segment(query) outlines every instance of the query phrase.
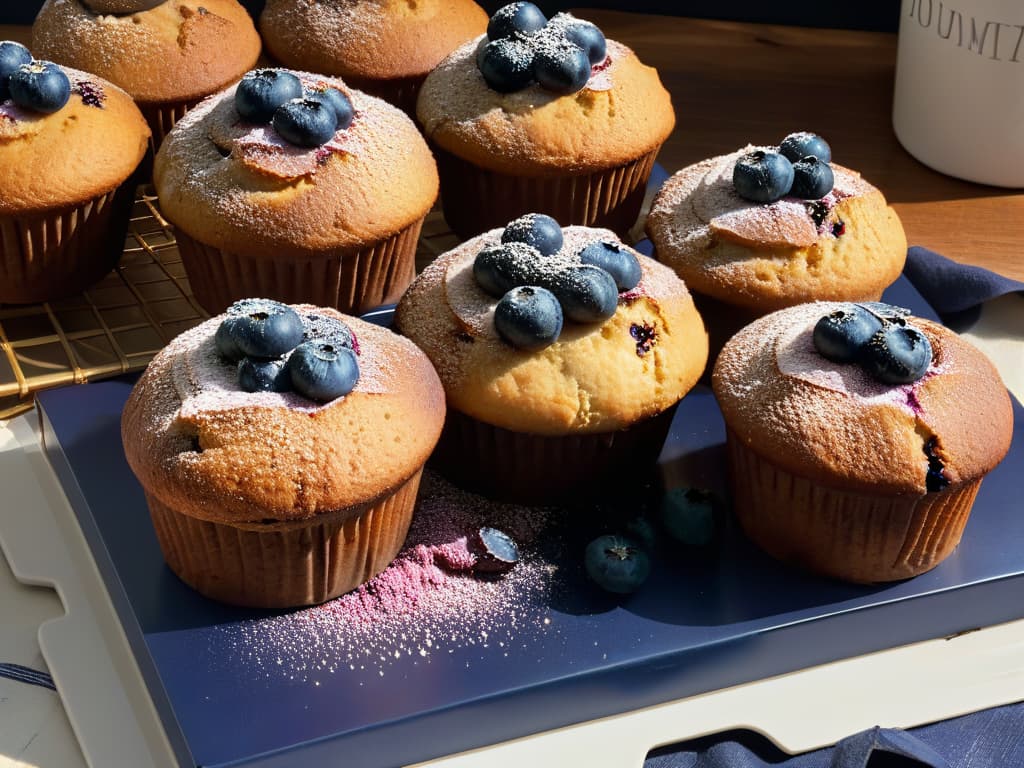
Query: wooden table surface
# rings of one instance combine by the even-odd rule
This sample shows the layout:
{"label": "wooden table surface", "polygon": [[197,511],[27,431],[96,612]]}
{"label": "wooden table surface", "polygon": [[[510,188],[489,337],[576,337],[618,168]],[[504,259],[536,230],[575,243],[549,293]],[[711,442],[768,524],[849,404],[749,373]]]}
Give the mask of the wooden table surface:
{"label": "wooden table surface", "polygon": [[[656,67],[673,97],[678,126],[658,158],[669,171],[750,143],[773,143],[796,130],[811,130],[824,136],[830,143],[837,163],[857,170],[883,191],[902,219],[910,244],[926,246],[958,261],[982,266],[1024,281],[1024,190],[1007,190],[960,181],[934,172],[912,158],[898,143],[890,125],[896,38],[890,34],[709,21],[611,11],[581,10],[576,13],[596,22],[609,36],[631,46],[645,62]],[[0,39],[29,39],[27,27],[0,27]]]}

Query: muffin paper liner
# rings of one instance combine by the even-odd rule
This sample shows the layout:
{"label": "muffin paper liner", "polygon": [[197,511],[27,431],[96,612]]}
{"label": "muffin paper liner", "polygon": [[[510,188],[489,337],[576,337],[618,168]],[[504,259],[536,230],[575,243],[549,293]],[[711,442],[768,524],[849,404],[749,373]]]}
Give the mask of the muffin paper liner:
{"label": "muffin paper liner", "polygon": [[674,405],[661,413],[619,431],[561,436],[547,436],[516,432],[482,422],[449,407],[441,437],[431,460],[431,465],[458,485],[496,499],[529,503],[553,503],[573,496],[599,491],[603,482],[623,481],[633,471],[646,472],[654,466],[664,444],[676,409]]}
{"label": "muffin paper liner", "polygon": [[981,479],[920,495],[872,495],[828,487],[782,469],[741,443],[733,431],[729,429],[727,439],[736,515],[749,538],[771,556],[838,579],[858,583],[886,582],[910,578],[934,568],[954,551],[965,528]]}
{"label": "muffin paper liner", "polygon": [[344,82],[351,87],[382,99],[405,112],[415,123],[416,119],[416,106],[418,95],[422,85],[426,78],[426,74],[422,75],[384,80],[367,80],[349,77],[344,77]]}
{"label": "muffin paper liner", "polygon": [[135,185],[133,177],[113,191],[76,206],[48,210],[38,214],[0,216],[0,303],[34,303],[76,294],[105,276],[119,262],[134,200]]}
{"label": "muffin paper liner", "polygon": [[385,569],[397,555],[406,538],[414,510],[422,468],[394,492],[360,514],[348,517],[339,515],[260,528],[253,525],[245,527],[197,519],[166,505],[147,492],[146,496],[157,537],[166,562],[182,580],[207,597],[231,604],[268,608],[284,608],[321,603],[358,587]]}
{"label": "muffin paper liner", "polygon": [[224,251],[194,240],[180,228],[176,229],[179,251],[196,300],[211,315],[219,314],[236,300],[254,297],[270,298],[289,303],[306,303],[335,308],[344,313],[359,314],[381,305],[396,302],[414,278],[417,241],[423,222],[421,218],[395,235],[357,251],[333,251],[314,253],[302,258],[283,257],[278,259],[248,256]]}
{"label": "muffin paper liner", "polygon": [[163,140],[175,125],[187,112],[203,100],[201,99],[187,101],[150,103],[143,103],[138,105],[152,132],[150,144],[154,154],[159,148]]}
{"label": "muffin paper liner", "polygon": [[552,215],[562,226],[579,225],[609,228],[624,238],[639,216],[648,180],[658,149],[622,166],[589,174],[535,177],[510,175],[482,169],[432,144],[439,171],[442,202],[445,219],[454,232],[464,239],[494,228],[503,227],[510,221],[527,213],[537,212]]}

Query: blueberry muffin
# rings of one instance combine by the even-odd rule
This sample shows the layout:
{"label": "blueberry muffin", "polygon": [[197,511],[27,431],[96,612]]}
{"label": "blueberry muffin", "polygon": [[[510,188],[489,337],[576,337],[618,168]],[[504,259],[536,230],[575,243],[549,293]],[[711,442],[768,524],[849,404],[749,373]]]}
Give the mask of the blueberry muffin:
{"label": "blueberry muffin", "polygon": [[880,191],[855,172],[831,162],[831,149],[821,137],[806,132],[788,135],[778,147],[749,147],[692,165],[671,176],[655,197],[645,228],[654,245],[656,258],[673,268],[689,285],[712,335],[713,355],[738,328],[771,311],[813,300],[874,301],[899,277],[905,261],[907,244],[902,225]]}
{"label": "blueberry muffin", "polygon": [[302,0],[269,0],[260,16],[259,25],[268,53],[285,66],[340,77],[352,87],[382,98],[414,116],[417,95],[424,79],[443,59],[462,44],[483,34],[488,22],[487,13],[472,0],[420,0],[410,3],[393,0],[335,0],[313,3]]}
{"label": "blueberry muffin", "polygon": [[44,301],[74,294],[106,275],[120,258],[135,192],[132,177],[146,150],[150,129],[130,97],[115,86],[91,74],[34,59],[25,46],[9,41],[0,43],[0,303],[24,303]]}
{"label": "blueberry muffin", "polygon": [[750,324],[725,345],[714,368],[713,387],[726,423],[735,513],[749,537],[771,555],[838,579],[866,583],[906,579],[935,567],[957,547],[982,478],[1008,453],[1013,419],[1010,398],[996,370],[983,354],[947,328],[884,304],[820,302],[780,310]]}
{"label": "blueberry muffin", "polygon": [[46,0],[33,23],[33,48],[39,56],[96,74],[123,88],[137,103],[150,125],[155,149],[177,120],[200,100],[227,87],[255,65],[262,45],[249,14],[236,0],[162,0]]}
{"label": "blueberry muffin", "polygon": [[443,390],[429,361],[413,344],[385,329],[329,310],[305,305],[288,306],[267,300],[247,300],[174,339],[150,364],[131,393],[122,416],[122,436],[127,460],[144,490],[164,557],[173,572],[208,597],[235,604],[277,608],[319,603],[359,586],[385,568],[401,548],[411,520],[422,468],[439,435],[444,416]]}
{"label": "blueberry muffin", "polygon": [[449,407],[444,433],[435,456],[440,469],[461,484],[496,497],[536,502],[556,501],[595,485],[594,478],[625,478],[634,469],[649,470],[660,453],[675,407],[702,374],[707,358],[707,337],[685,285],[668,268],[637,254],[607,230],[582,227],[560,228],[550,216],[531,214],[472,239],[439,257],[417,279],[396,308],[395,327],[422,348],[440,373]]}
{"label": "blueberry muffin", "polygon": [[155,159],[154,180],[164,216],[176,226],[180,253],[198,302],[213,315],[239,299],[258,294],[289,303],[308,302],[356,314],[398,299],[415,275],[415,250],[420,229],[437,196],[438,178],[432,155],[412,121],[396,107],[351,88],[340,80],[288,70],[266,69],[249,72],[239,83],[208,100],[184,117],[166,139]]}
{"label": "blueberry muffin", "polygon": [[637,219],[655,156],[676,123],[671,102],[654,69],[644,65],[630,48],[606,38],[596,26],[563,13],[547,20],[535,5],[522,2],[503,7],[490,20],[486,35],[463,45],[428,75],[417,104],[417,117],[438,158],[445,219],[458,235],[468,237],[499,226],[530,211],[549,214],[562,224],[607,227],[624,236]]}

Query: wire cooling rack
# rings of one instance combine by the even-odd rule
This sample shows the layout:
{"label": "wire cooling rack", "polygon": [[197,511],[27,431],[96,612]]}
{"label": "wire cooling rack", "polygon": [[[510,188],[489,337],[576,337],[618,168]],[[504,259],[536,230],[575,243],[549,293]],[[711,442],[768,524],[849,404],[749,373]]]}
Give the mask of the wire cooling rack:
{"label": "wire cooling rack", "polygon": [[[178,251],[173,228],[162,216],[151,187],[145,186],[139,188],[120,264],[101,281],[79,295],[58,301],[27,305],[0,305],[0,419],[10,418],[33,407],[33,395],[37,390],[73,383],[81,383],[143,369],[152,357],[174,337],[208,317],[194,299]],[[421,234],[417,256],[417,272],[437,256],[460,242],[447,226],[438,208],[428,215]]]}

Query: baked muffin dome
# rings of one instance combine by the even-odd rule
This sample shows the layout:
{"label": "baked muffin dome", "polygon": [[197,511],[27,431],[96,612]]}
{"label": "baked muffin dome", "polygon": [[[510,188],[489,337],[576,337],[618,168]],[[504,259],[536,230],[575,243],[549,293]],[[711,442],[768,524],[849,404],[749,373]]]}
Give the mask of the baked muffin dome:
{"label": "baked muffin dome", "polygon": [[[636,221],[655,156],[676,123],[671,100],[653,68],[644,65],[630,48],[605,38],[595,26],[568,14],[557,14],[532,36],[481,37],[460,47],[426,78],[417,103],[417,118],[438,157],[445,218],[454,231],[465,239],[531,212],[547,213],[564,225],[607,227],[624,236]],[[534,63],[552,56],[557,66],[578,64],[579,88],[541,86]],[[481,65],[493,55],[510,66],[521,64],[526,72],[523,83],[499,82],[485,78]],[[583,50],[572,40],[573,30],[587,29],[601,43],[596,50]]]}
{"label": "baked muffin dome", "polygon": [[127,460],[146,494],[160,543],[169,565],[188,583],[213,598],[239,604],[282,607],[320,602],[357,586],[387,566],[402,545],[411,519],[421,468],[434,447],[444,419],[444,394],[429,361],[412,343],[385,329],[326,309],[295,305],[302,316],[343,322],[351,332],[360,374],[354,390],[322,404],[292,392],[245,392],[239,387],[235,365],[221,358],[215,335],[225,317],[217,317],[177,337],[151,362],[131,393],[122,417],[122,434]]}
{"label": "baked muffin dome", "polygon": [[618,166],[658,149],[671,132],[676,122],[669,97],[654,69],[642,63],[630,47],[608,40],[608,65],[581,91],[565,96],[546,90],[536,83],[513,93],[501,93],[489,87],[477,67],[477,51],[487,40],[482,37],[460,47],[430,74],[421,92],[416,114],[428,138],[440,147],[487,170],[523,175],[578,173]]}
{"label": "baked muffin dome", "polygon": [[[602,487],[596,481],[650,470],[659,455],[678,403],[702,374],[707,358],[707,335],[684,284],[669,269],[631,251],[608,230],[582,227],[561,228],[547,257],[523,249],[523,239],[498,247],[522,221],[534,222],[542,217],[530,215],[472,239],[436,259],[416,280],[396,307],[395,327],[422,348],[439,372],[449,404],[444,430],[433,458],[434,465],[457,483],[492,497],[535,503],[553,503]],[[531,262],[546,274],[519,281],[499,299],[493,285],[485,292],[475,273],[479,253],[515,252],[510,275]],[[584,250],[595,246],[632,265],[628,282],[589,261],[580,267]],[[576,302],[576,290],[604,282],[603,300]],[[585,318],[575,314],[586,304]],[[600,303],[601,312],[589,314]]]}
{"label": "baked muffin dome", "polygon": [[415,248],[420,226],[437,197],[438,179],[432,155],[410,119],[391,105],[350,88],[338,80],[294,72],[308,87],[337,89],[348,96],[354,109],[353,123],[320,146],[308,148],[290,145],[270,126],[242,122],[235,106],[235,85],[207,101],[188,114],[169,135],[155,158],[154,180],[164,214],[183,235],[182,253],[199,300],[208,311],[218,312],[233,301],[251,295],[266,295],[285,302],[309,301],[350,311],[362,311],[398,298],[413,277]]}
{"label": "baked muffin dome", "polygon": [[187,108],[234,82],[256,63],[262,45],[249,14],[236,0],[204,0],[198,4],[189,0],[167,0],[147,10],[131,13],[97,13],[81,0],[46,0],[33,23],[33,48],[38,56],[97,74],[119,86],[134,98],[150,122],[157,143]]}
{"label": "baked muffin dome", "polygon": [[657,258],[675,269],[693,290],[762,313],[813,300],[873,300],[900,275],[906,256],[906,239],[900,221],[880,191],[855,172],[833,163],[835,186],[822,200],[800,200],[788,197],[766,205],[742,199],[733,188],[733,169],[738,158],[756,149],[752,145],[733,153],[706,160],[681,170],[664,183],[653,204],[645,228],[655,246]]}
{"label": "baked muffin dome", "polygon": [[149,131],[137,107],[124,91],[92,74],[65,67],[64,71],[71,83],[72,93],[66,105],[56,113],[47,115],[20,108],[9,100],[0,104],[0,216],[37,212],[47,209],[79,204],[114,190],[134,172],[145,152]]}
{"label": "baked muffin dome", "polygon": [[145,153],[150,131],[139,110],[124,91],[96,76],[70,68],[39,64],[67,77],[71,94],[61,108],[47,114],[16,103],[12,98],[0,102],[0,302],[23,303],[43,301],[74,294],[105,276],[120,258],[135,194],[134,173]]}
{"label": "baked muffin dome", "polygon": [[875,380],[860,363],[833,363],[817,351],[813,340],[815,324],[823,317],[852,305],[820,301],[778,311],[743,328],[723,349],[714,368],[713,387],[727,425],[736,513],[748,534],[771,554],[836,577],[859,582],[889,581],[913,576],[937,565],[958,543],[981,479],[1008,453],[1013,420],[1010,398],[996,370],[983,354],[944,326],[917,317],[900,320],[922,332],[931,345],[931,360],[920,380],[892,385]]}
{"label": "baked muffin dome", "polygon": [[411,113],[415,110],[416,97],[421,80],[457,47],[481,34],[487,26],[487,14],[473,0],[420,0],[410,3],[393,0],[340,0],[312,3],[301,0],[269,0],[261,13],[259,25],[268,52],[285,66],[340,77],[354,87],[379,96]]}
{"label": "baked muffin dome", "polygon": [[[478,253],[501,242],[502,230],[492,230],[468,241],[439,257],[420,274],[396,308],[396,328],[422,348],[437,368],[452,408],[494,426],[541,435],[591,434],[619,430],[666,410],[691,389],[704,369],[707,354],[706,335],[685,285],[668,268],[640,255],[641,278],[637,287],[620,295],[618,306],[611,318],[592,324],[566,322],[556,342],[537,353],[515,348],[504,340],[494,327],[496,299],[486,293],[474,279],[473,263]],[[619,242],[611,231],[584,227],[566,227],[564,251],[570,254],[595,241]]]}

